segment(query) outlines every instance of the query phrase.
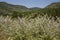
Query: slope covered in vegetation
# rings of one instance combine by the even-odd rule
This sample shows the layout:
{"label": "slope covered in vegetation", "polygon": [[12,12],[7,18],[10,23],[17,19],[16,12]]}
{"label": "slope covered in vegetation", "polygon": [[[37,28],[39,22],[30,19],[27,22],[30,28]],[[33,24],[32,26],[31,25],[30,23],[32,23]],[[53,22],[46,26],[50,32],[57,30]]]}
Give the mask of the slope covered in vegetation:
{"label": "slope covered in vegetation", "polygon": [[[60,2],[58,2],[52,3],[44,8],[32,7],[34,8],[28,8],[24,6],[20,5],[17,5],[9,4],[5,2],[0,2],[0,15],[7,16],[7,15],[11,16],[15,16],[13,15],[23,17],[28,16],[32,16],[32,14],[34,18],[35,17],[38,15],[43,15],[48,14],[48,16],[53,16],[53,17],[57,16],[60,17]],[[15,12],[16,12],[16,13],[15,14]]]}

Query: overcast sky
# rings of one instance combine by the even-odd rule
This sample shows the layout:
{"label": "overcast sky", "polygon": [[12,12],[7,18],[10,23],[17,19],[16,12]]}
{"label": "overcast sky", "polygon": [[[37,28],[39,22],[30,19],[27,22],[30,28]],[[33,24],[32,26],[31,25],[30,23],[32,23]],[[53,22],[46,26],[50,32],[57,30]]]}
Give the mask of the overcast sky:
{"label": "overcast sky", "polygon": [[1,3],[1,1],[6,2],[11,4],[22,5],[23,5],[27,7],[38,7],[42,8],[50,4],[51,3],[56,2],[60,2],[60,0],[0,0]]}

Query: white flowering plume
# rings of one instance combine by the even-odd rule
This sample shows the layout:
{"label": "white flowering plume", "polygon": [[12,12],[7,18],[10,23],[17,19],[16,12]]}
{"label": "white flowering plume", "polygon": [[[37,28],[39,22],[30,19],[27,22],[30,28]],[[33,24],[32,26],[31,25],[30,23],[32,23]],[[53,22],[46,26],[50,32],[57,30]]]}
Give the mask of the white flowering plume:
{"label": "white flowering plume", "polygon": [[[54,20],[54,18],[49,19],[51,18],[49,17],[45,15],[46,16],[43,16],[37,17],[33,19],[34,18],[28,19],[30,18],[19,18],[19,17],[16,19],[17,18],[13,19],[12,18],[8,16],[6,17],[0,16],[0,32],[1,36],[0,34],[0,40],[60,40],[60,18],[58,16],[56,20]],[[3,38],[4,39],[1,38],[2,36]]]}

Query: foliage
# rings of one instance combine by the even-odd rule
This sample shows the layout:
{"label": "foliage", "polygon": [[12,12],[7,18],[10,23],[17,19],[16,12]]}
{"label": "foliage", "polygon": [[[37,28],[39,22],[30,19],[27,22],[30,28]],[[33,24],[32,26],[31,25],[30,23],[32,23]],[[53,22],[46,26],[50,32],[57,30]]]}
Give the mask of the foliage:
{"label": "foliage", "polygon": [[[40,16],[33,19],[29,19],[29,18],[23,17],[23,18],[18,17],[17,19],[11,19],[11,17],[7,16],[7,17],[0,16],[0,34],[3,33],[2,35],[0,35],[0,40],[60,40],[60,18],[59,17],[57,17],[57,20],[54,20],[54,18],[52,18],[50,19],[50,17],[48,17],[47,15],[44,15],[44,16]],[[3,37],[1,38],[1,37]],[[2,38],[4,38],[2,39]]]}
{"label": "foliage", "polygon": [[53,3],[49,5],[44,8],[35,7],[31,8],[27,8],[27,7],[21,5],[19,6],[20,5],[15,5],[9,4],[5,2],[0,2],[0,15],[6,16],[9,15],[7,16],[12,16],[13,18],[16,17],[20,16],[22,18],[23,17],[27,17],[32,16],[32,18],[34,18],[38,16],[38,15],[42,15],[42,16],[46,14],[48,14],[48,16],[56,17],[56,16],[60,17],[60,2]]}

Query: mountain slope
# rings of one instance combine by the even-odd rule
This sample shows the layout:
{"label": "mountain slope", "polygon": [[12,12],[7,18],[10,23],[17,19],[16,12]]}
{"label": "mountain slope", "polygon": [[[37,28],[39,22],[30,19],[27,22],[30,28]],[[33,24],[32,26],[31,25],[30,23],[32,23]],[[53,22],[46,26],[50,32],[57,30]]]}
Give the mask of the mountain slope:
{"label": "mountain slope", "polygon": [[[24,15],[31,15],[29,14],[38,15],[43,13],[44,14],[48,13],[46,14],[50,15],[55,16],[60,16],[60,2],[58,2],[52,3],[45,7],[46,8],[41,8],[37,7],[29,8],[26,7],[21,5],[17,5],[9,4],[5,2],[0,2],[0,16],[1,14],[4,15],[10,14],[9,15],[11,14],[15,15],[19,15],[15,13],[20,13],[18,14],[21,15],[19,14]],[[15,11],[16,11],[17,12],[15,12]],[[14,11],[14,14],[13,13]]]}
{"label": "mountain slope", "polygon": [[45,8],[60,8],[60,2],[55,2],[50,4]]}
{"label": "mountain slope", "polygon": [[0,2],[0,9],[6,10],[9,11],[15,10],[19,11],[23,11],[29,8],[26,7],[21,5],[15,5],[9,4],[5,2]]}
{"label": "mountain slope", "polygon": [[[24,15],[30,14],[34,12],[34,13],[38,11],[39,10],[41,10],[41,8],[35,7],[31,8],[27,8],[27,7],[21,5],[17,5],[9,4],[5,2],[0,2],[0,15],[12,15],[12,14],[15,15],[16,14],[17,15],[16,13],[20,13],[19,14],[19,15],[22,14],[26,14]],[[15,10],[17,12],[15,13]],[[14,14],[13,14],[13,13],[14,13]]]}
{"label": "mountain slope", "polygon": [[45,7],[44,9],[44,13],[48,14],[49,15],[54,17],[59,16],[60,18],[60,2],[54,2],[56,3],[52,3]]}

